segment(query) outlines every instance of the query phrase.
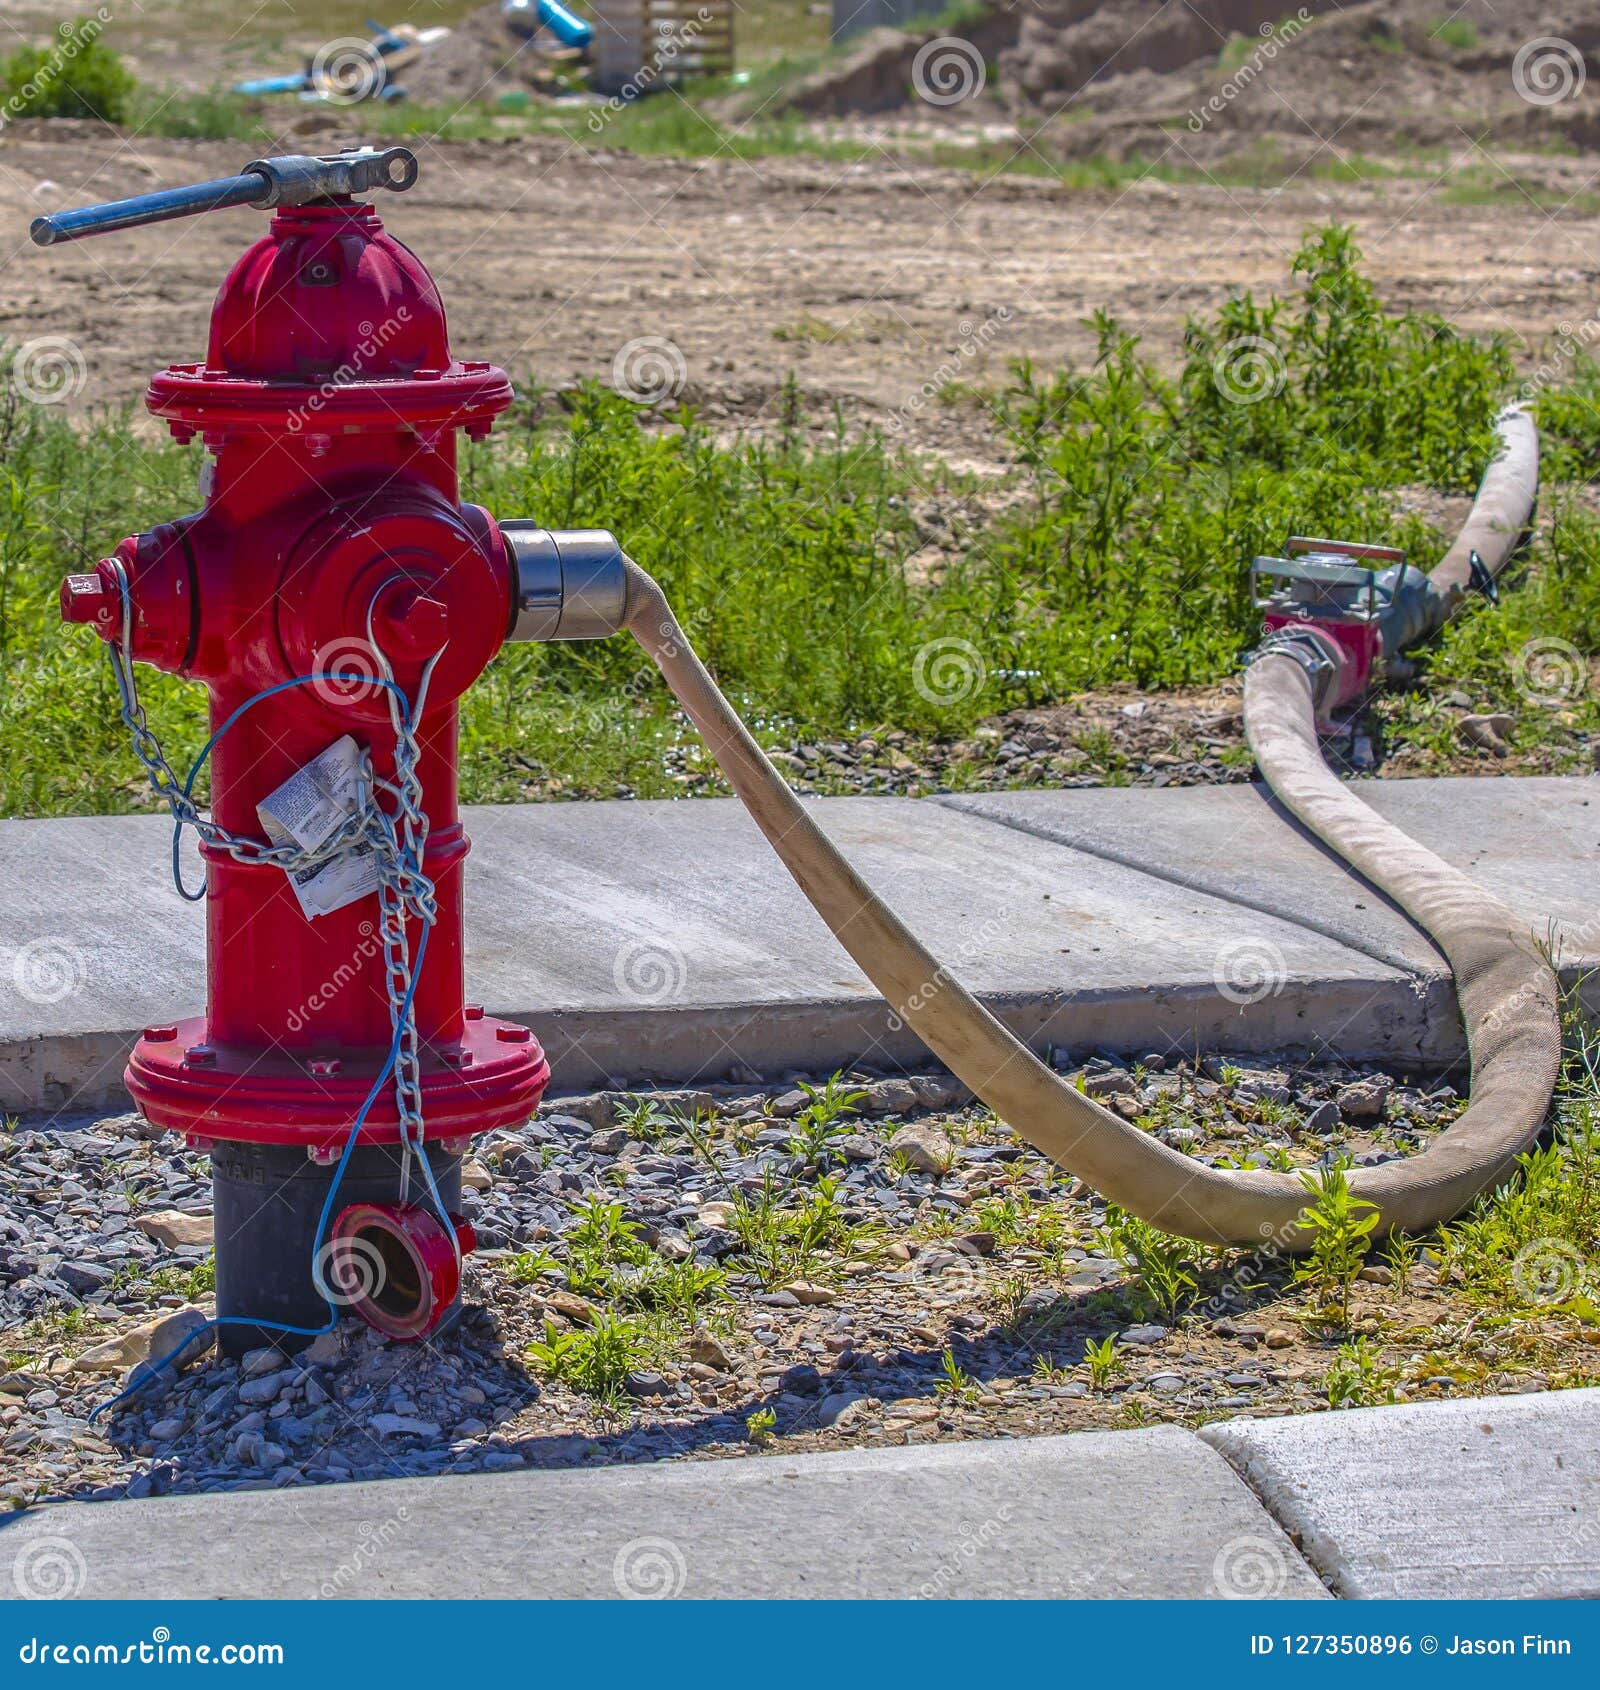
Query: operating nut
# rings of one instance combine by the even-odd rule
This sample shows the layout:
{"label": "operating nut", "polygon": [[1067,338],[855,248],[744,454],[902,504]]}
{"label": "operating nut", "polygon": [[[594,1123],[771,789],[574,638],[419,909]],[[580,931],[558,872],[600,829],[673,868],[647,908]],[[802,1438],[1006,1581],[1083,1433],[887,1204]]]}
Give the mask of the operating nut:
{"label": "operating nut", "polygon": [[511,579],[511,623],[507,639],[518,641],[582,640],[609,637],[622,627],[626,613],[626,577],[622,550],[613,535],[603,530],[550,531],[522,518],[499,523],[506,542]]}

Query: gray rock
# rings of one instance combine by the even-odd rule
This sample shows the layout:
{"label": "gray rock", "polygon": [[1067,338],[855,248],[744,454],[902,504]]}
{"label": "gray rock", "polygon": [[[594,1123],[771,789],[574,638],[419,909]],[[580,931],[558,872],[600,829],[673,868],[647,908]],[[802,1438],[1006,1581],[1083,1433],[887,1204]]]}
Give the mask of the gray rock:
{"label": "gray rock", "polygon": [[1327,1133],[1336,1129],[1341,1121],[1340,1107],[1332,1101],[1323,1101],[1310,1111],[1305,1118],[1305,1126],[1307,1130],[1318,1133]]}
{"label": "gray rock", "polygon": [[1145,1324],[1129,1328],[1118,1335],[1117,1343],[1123,1347],[1148,1347],[1163,1341],[1168,1335],[1168,1329],[1158,1324]]}
{"label": "gray rock", "polygon": [[911,1112],[919,1106],[920,1100],[917,1088],[909,1081],[901,1079],[890,1079],[872,1083],[862,1088],[865,1093],[862,1106],[869,1114],[903,1114]]}
{"label": "gray rock", "polygon": [[367,1425],[380,1436],[405,1435],[432,1438],[439,1437],[441,1427],[433,1422],[395,1413],[379,1413],[368,1416]]}
{"label": "gray rock", "polygon": [[857,1403],[865,1400],[865,1393],[847,1390],[834,1392],[822,1398],[817,1410],[817,1421],[822,1426],[831,1427],[837,1424],[842,1416]]}
{"label": "gray rock", "polygon": [[299,1359],[307,1366],[325,1366],[337,1362],[342,1355],[343,1345],[339,1331],[335,1329],[315,1338],[307,1348],[300,1353]]}
{"label": "gray rock", "polygon": [[1393,1084],[1386,1077],[1372,1077],[1343,1087],[1337,1095],[1337,1107],[1346,1120],[1367,1121],[1381,1119]]}
{"label": "gray rock", "polygon": [[249,1405],[260,1405],[272,1402],[278,1396],[288,1374],[280,1372],[260,1375],[246,1379],[240,1386],[237,1394],[239,1402]]}
{"label": "gray rock", "polygon": [[932,1123],[910,1123],[898,1129],[890,1140],[889,1149],[904,1156],[909,1167],[923,1173],[942,1174],[953,1164],[957,1147],[944,1131]]}

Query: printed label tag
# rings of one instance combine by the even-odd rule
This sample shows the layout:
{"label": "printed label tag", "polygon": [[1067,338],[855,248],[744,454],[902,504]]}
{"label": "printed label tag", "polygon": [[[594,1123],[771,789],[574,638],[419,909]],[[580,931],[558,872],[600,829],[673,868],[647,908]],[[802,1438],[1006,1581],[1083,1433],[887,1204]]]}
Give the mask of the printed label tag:
{"label": "printed label tag", "polygon": [[[358,813],[362,799],[361,750],[352,736],[342,736],[256,806],[261,826],[275,846],[296,845],[307,852],[317,850],[347,818]],[[376,891],[381,880],[377,855],[369,844],[361,843],[331,862],[290,872],[289,879],[304,913],[311,918],[332,912]]]}

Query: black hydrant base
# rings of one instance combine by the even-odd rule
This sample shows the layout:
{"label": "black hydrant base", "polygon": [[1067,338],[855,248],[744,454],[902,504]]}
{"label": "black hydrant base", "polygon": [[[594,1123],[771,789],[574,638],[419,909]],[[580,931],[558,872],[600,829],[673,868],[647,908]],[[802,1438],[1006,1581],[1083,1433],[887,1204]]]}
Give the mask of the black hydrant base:
{"label": "black hydrant base", "polygon": [[[223,1354],[235,1357],[270,1344],[291,1355],[311,1342],[310,1331],[327,1326],[330,1310],[313,1279],[313,1260],[318,1224],[336,1168],[311,1161],[305,1148],[215,1141],[211,1156],[215,1217],[218,1318],[245,1322],[220,1326],[217,1339]],[[397,1204],[400,1196],[401,1154],[398,1145],[359,1145],[347,1162],[328,1223],[351,1203]],[[460,1211],[461,1157],[430,1145],[427,1155],[444,1205],[454,1214]],[[413,1162],[409,1202],[431,1210],[434,1202],[419,1168]],[[301,1336],[277,1332],[251,1322],[268,1321],[305,1330]],[[453,1323],[459,1314],[459,1297],[439,1324],[439,1330]]]}

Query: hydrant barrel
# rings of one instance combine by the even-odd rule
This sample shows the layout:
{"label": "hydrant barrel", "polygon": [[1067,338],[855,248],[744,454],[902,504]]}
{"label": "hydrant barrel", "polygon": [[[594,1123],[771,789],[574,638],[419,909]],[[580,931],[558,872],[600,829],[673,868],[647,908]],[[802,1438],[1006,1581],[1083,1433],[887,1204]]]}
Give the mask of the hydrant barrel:
{"label": "hydrant barrel", "polygon": [[[340,1202],[345,1231],[322,1243],[376,1261],[382,1282],[343,1302],[395,1338],[419,1338],[451,1318],[471,1229],[457,1212],[460,1157],[473,1134],[529,1118],[549,1077],[543,1050],[526,1028],[485,1015],[465,1002],[462,879],[470,845],[458,809],[458,701],[500,649],[517,615],[513,545],[491,515],[459,500],[456,438],[485,434],[513,399],[504,371],[451,354],[442,302],[422,261],[387,234],[370,206],[340,196],[354,185],[407,186],[385,155],[340,155],[341,190],[316,159],[262,161],[281,211],[228,275],[216,300],[206,358],[154,376],[146,402],[180,440],[200,439],[209,457],[201,511],[119,543],[114,556],[63,584],[61,613],[145,662],[207,685],[213,734],[205,863],[208,958],[205,1012],[147,1032],[129,1059],[127,1086],[148,1119],[214,1151],[219,1312],[263,1325],[223,1326],[222,1347],[235,1353],[261,1342],[273,1319],[304,1330],[326,1315],[329,1281],[312,1248],[335,1168],[369,1097]],[[574,628],[615,617],[614,540],[556,536],[544,543],[570,593],[556,609]],[[386,831],[390,858],[357,841],[323,860],[291,830],[321,805]],[[386,925],[378,887],[409,886],[403,941]],[[402,1051],[421,1122],[407,1126],[397,1086]],[[285,838],[292,867],[258,858]],[[271,1206],[250,1199],[266,1180],[279,1196]],[[427,1169],[414,1167],[421,1132]]]}

